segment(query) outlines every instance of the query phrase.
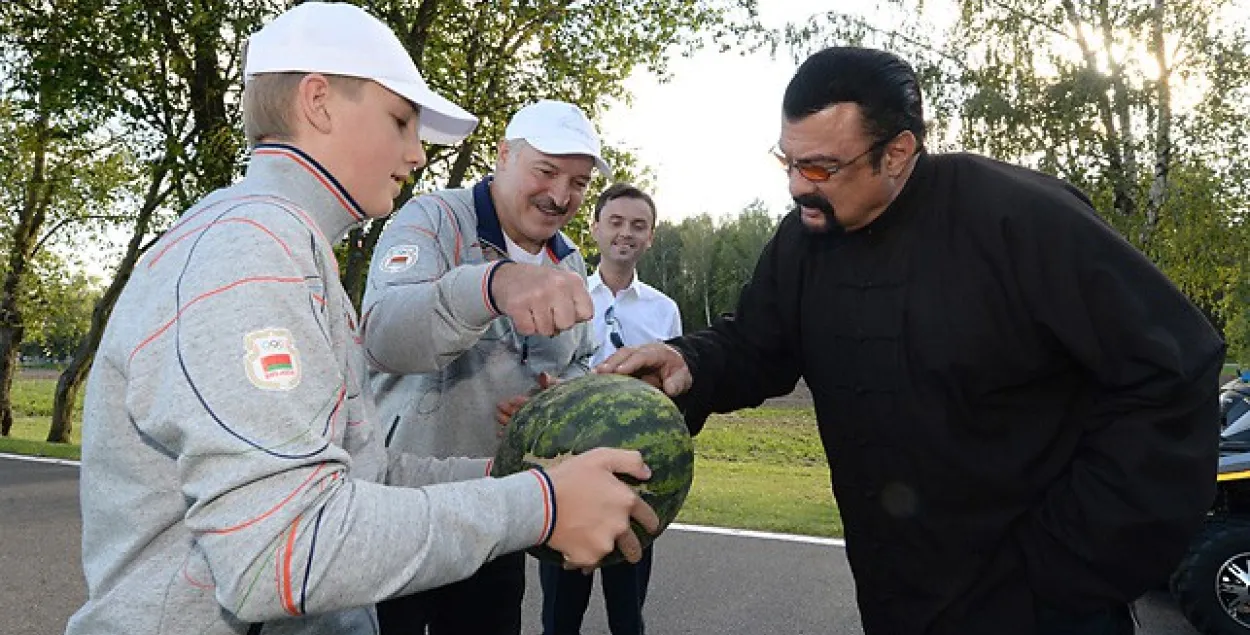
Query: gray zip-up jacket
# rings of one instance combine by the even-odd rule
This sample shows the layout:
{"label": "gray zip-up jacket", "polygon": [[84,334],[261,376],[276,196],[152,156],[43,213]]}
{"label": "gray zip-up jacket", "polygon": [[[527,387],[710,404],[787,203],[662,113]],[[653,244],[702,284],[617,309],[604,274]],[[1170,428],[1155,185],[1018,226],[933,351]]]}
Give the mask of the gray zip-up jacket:
{"label": "gray zip-up jacket", "polygon": [[[489,190],[490,177],[469,188],[440,191],[411,199],[387,225],[375,250],[363,305],[363,330],[372,386],[377,397],[379,420],[388,428],[387,446],[436,457],[492,457],[500,444],[494,410],[501,400],[536,390],[539,372],[566,379],[587,373],[596,347],[590,323],[582,323],[554,337],[518,335],[509,319],[499,313],[489,292],[493,271],[507,255],[506,243]],[[558,233],[546,244],[544,265],[574,271],[585,278],[585,262],[565,235]]]}
{"label": "gray zip-up jacket", "polygon": [[312,159],[291,146],[268,145],[255,148],[245,180],[213,194],[189,212],[144,257],[117,303],[91,373],[84,411],[81,493],[84,567],[89,600],[69,621],[67,633],[145,635],[176,633],[217,634],[256,632],[314,634],[377,633],[373,602],[464,579],[493,557],[542,542],[551,530],[550,484],[540,472],[419,487],[386,487],[380,481],[413,486],[484,475],[486,461],[441,461],[387,454],[373,416],[354,311],[340,283],[330,243],[364,217],[346,192]]}

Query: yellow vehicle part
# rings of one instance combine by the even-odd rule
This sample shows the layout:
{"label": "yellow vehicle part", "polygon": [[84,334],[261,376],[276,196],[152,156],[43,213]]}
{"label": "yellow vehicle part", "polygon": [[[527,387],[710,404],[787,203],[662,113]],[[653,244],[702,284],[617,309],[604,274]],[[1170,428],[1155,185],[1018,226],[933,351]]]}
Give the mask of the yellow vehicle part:
{"label": "yellow vehicle part", "polygon": [[1217,482],[1223,482],[1228,481],[1250,479],[1250,470],[1239,471],[1219,474],[1217,476]]}

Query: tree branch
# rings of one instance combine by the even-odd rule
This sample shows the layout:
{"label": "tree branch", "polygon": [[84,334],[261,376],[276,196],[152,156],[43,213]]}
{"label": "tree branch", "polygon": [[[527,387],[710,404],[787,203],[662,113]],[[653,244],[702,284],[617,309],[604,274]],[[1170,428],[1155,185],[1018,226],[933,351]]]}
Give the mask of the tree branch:
{"label": "tree branch", "polygon": [[106,215],[89,215],[76,217],[61,219],[48,230],[43,237],[38,240],[30,252],[30,257],[33,258],[52,237],[62,228],[70,224],[82,221],[95,220],[99,220],[120,221],[129,220],[130,216]]}
{"label": "tree branch", "polygon": [[1022,11],[1000,0],[983,0],[986,2],[1009,13],[1014,17],[1030,23],[1064,39],[1071,40],[1071,35],[1064,32],[1060,29],[1036,17],[1034,14]]}
{"label": "tree branch", "polygon": [[[1124,168],[1124,158],[1121,154],[1121,149],[1114,141],[1119,135],[1111,102],[1106,90],[1097,90],[1095,94],[1095,99],[1105,131],[1105,135],[1102,141],[1103,150],[1107,158],[1114,196],[1114,206],[1123,216],[1130,216],[1135,212],[1131,193],[1126,186],[1126,176]],[[1077,42],[1082,54],[1087,72],[1092,76],[1106,79],[1098,69],[1097,56],[1090,46],[1078,11],[1072,0],[1063,0],[1062,5],[1077,36]]]}

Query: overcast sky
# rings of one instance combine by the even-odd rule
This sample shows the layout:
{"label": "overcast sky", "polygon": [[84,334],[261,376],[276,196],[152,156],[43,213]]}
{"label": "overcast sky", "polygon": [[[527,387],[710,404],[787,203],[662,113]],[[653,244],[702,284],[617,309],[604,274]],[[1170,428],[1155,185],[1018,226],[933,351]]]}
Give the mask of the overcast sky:
{"label": "overcast sky", "polygon": [[[775,215],[782,213],[789,203],[785,175],[769,151],[779,138],[781,96],[797,65],[783,51],[773,60],[766,51],[742,58],[739,54],[704,51],[689,59],[678,58],[670,65],[671,81],[661,84],[653,77],[639,71],[626,85],[634,95],[633,106],[615,105],[601,120],[601,134],[608,143],[633,150],[642,164],[650,166],[656,177],[654,195],[661,219],[675,220],[705,212],[714,215],[735,214],[757,197],[765,201]],[[855,3],[829,0],[759,0],[760,19],[768,28],[779,28],[789,22],[805,22],[815,14],[836,10],[845,11]]]}

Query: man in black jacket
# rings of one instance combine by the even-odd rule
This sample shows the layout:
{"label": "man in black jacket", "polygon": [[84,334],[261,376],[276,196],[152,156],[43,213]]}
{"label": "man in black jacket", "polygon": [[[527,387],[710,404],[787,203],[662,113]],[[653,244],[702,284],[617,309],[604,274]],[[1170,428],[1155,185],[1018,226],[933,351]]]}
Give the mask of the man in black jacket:
{"label": "man in black jacket", "polygon": [[784,163],[796,205],[765,249],[733,315],[700,332],[660,344],[619,351],[596,370],[643,376],[676,397],[695,433],[710,413],[750,407],[791,390],[801,375],[810,387],[845,531],[865,632],[870,635],[1131,634],[1130,602],[1169,575],[1213,500],[1218,427],[1216,391],[1224,344],[1198,310],[1144,257],[1101,220],[1084,194],[1059,179],[968,154],[932,155],[925,152],[922,101],[913,69],[886,51],[834,47],[813,55],[798,70],[785,92],[778,158]]}

